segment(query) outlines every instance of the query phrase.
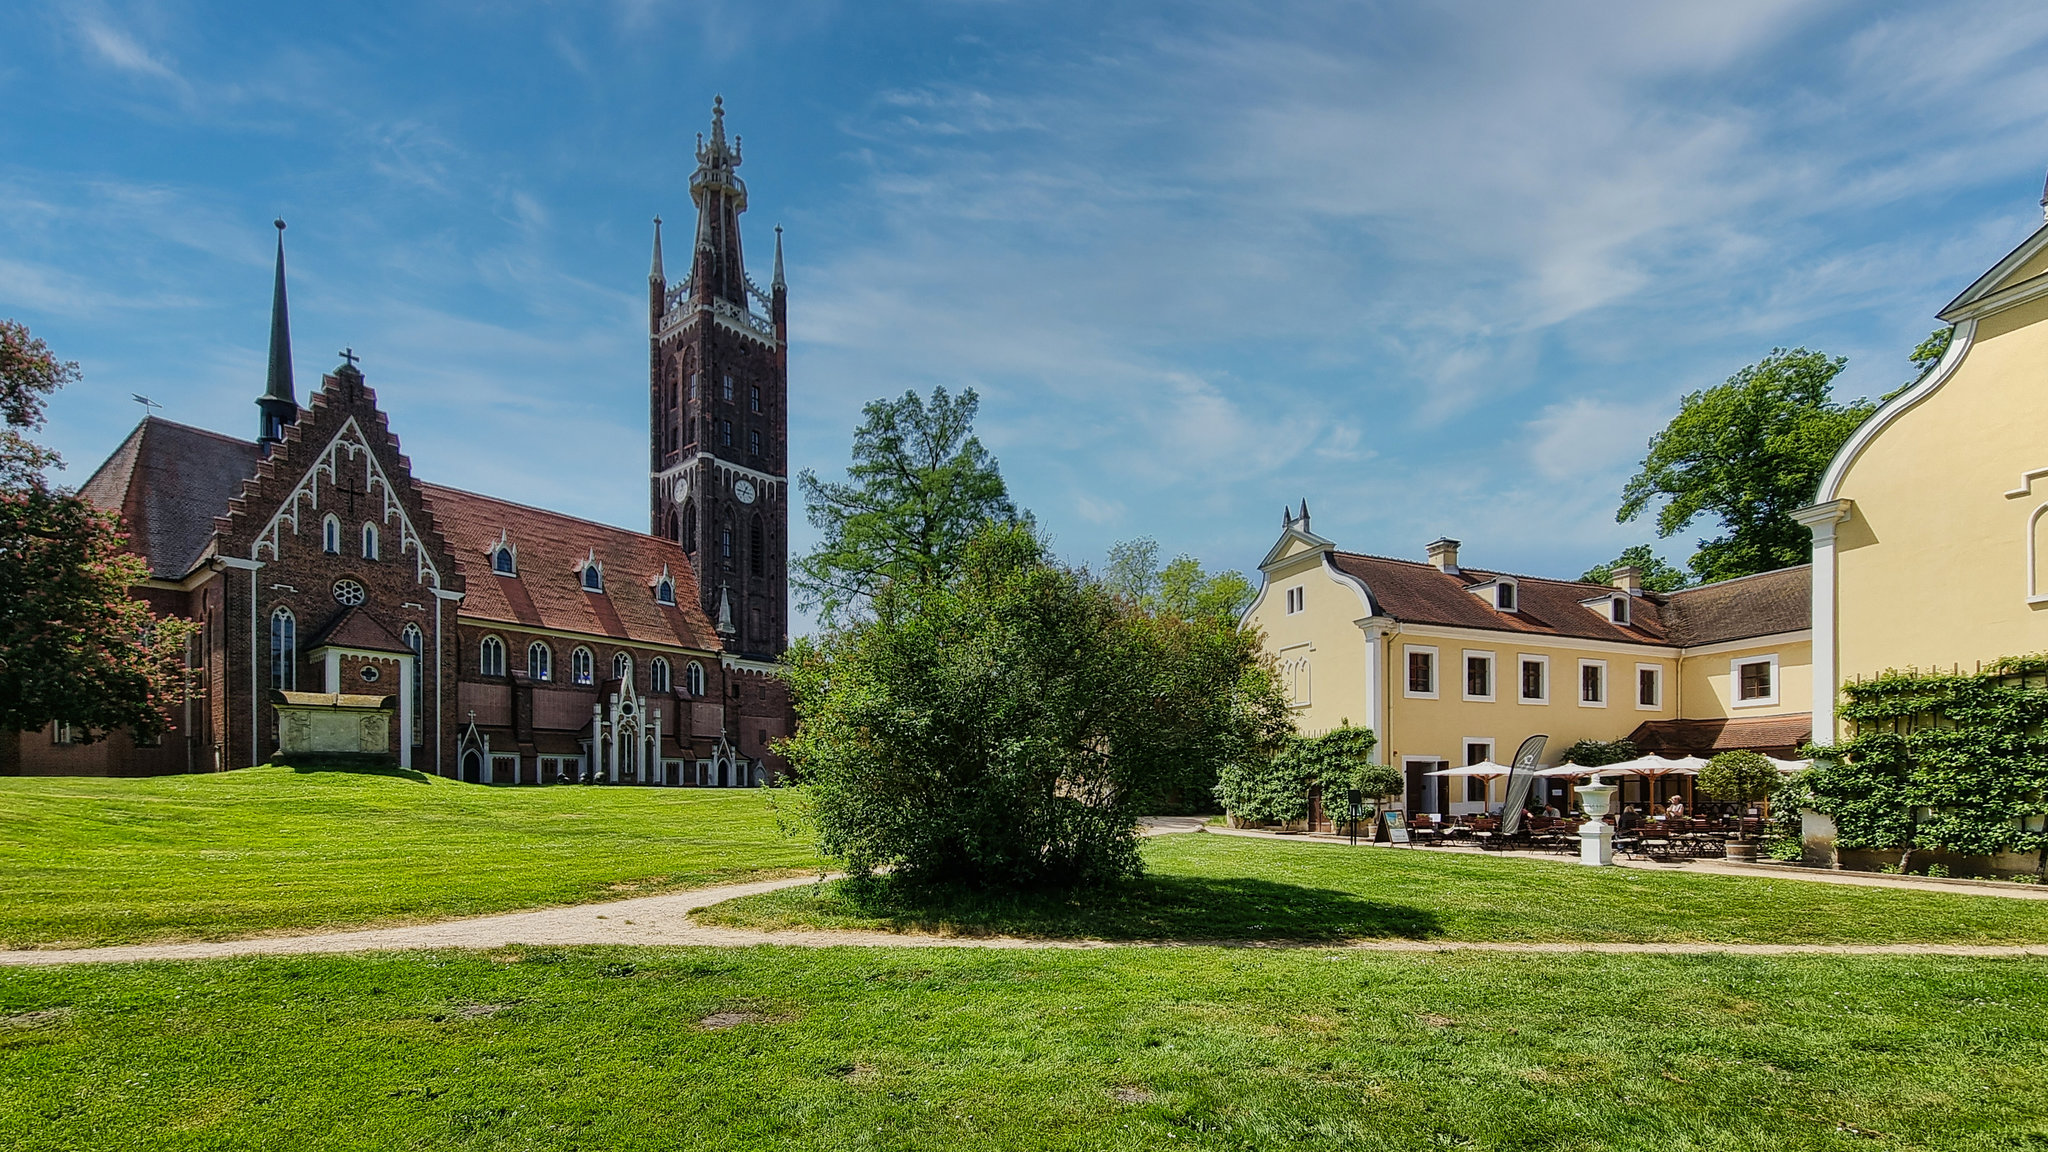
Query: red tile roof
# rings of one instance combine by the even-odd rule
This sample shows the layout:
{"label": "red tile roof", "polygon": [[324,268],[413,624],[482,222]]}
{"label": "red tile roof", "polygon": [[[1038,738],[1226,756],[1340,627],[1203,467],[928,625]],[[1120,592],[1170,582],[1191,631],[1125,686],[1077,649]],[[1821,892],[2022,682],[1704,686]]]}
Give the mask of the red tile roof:
{"label": "red tile roof", "polygon": [[1645,754],[1710,756],[1717,752],[1740,749],[1790,753],[1812,739],[1812,718],[1810,712],[1774,716],[1644,722],[1628,738]]}
{"label": "red tile roof", "polygon": [[240,491],[244,481],[255,474],[262,450],[251,442],[149,416],[145,419],[83,485],[80,494],[97,508],[120,514],[130,535],[130,548],[146,559],[153,577],[176,580],[191,572],[214,541],[215,520]]}
{"label": "red tile roof", "polygon": [[1628,626],[1614,624],[1605,613],[1580,602],[1616,591],[1607,585],[1512,575],[1518,586],[1518,612],[1501,612],[1469,589],[1505,574],[1468,568],[1453,576],[1427,563],[1339,552],[1331,555],[1336,568],[1364,583],[1381,612],[1403,622],[1501,631],[1538,637],[1547,636],[1653,644],[1666,643],[1657,602],[1649,597],[1634,597]]}
{"label": "red tile roof", "polygon": [[1811,565],[1803,565],[1705,585],[1670,594],[1663,615],[1673,642],[1688,647],[1809,629],[1811,625]]}
{"label": "red tile roof", "polygon": [[[1612,595],[1616,590],[1608,585],[1510,574],[1466,568],[1453,575],[1429,563],[1333,551],[1332,564],[1364,584],[1381,612],[1403,622],[1544,636],[1688,647],[1810,628],[1810,564],[1697,587],[1670,594],[1646,593],[1632,598],[1629,625],[1614,624],[1601,604],[1589,608],[1583,601]],[[1518,612],[1502,612],[1471,590],[1502,575],[1516,581]]]}
{"label": "red tile roof", "polygon": [[[466,581],[467,595],[459,611],[462,617],[526,627],[603,636],[644,643],[719,651],[723,646],[701,608],[696,578],[681,545],[661,538],[451,488],[423,483],[421,487]],[[502,536],[514,547],[516,576],[494,574],[488,554]],[[582,562],[593,553],[601,563],[605,592],[584,592],[578,574]],[[665,567],[675,584],[675,606],[658,604],[652,587]]]}
{"label": "red tile roof", "polygon": [[358,606],[351,606],[342,612],[305,648],[309,653],[326,646],[366,651],[378,651],[409,655],[412,651],[397,633]]}

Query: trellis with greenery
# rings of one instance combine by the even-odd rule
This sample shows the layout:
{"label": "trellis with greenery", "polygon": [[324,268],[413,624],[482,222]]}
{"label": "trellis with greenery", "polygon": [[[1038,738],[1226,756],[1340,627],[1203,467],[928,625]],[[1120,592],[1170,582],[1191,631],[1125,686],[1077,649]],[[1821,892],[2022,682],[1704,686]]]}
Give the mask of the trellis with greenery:
{"label": "trellis with greenery", "polygon": [[1371,729],[1345,725],[1319,736],[1293,738],[1275,757],[1244,757],[1224,766],[1215,792],[1228,813],[1250,823],[1286,823],[1307,818],[1311,791],[1320,787],[1327,810],[1332,810],[1330,798],[1346,796],[1354,788],[1371,801],[1400,792],[1403,782],[1398,769],[1369,762],[1377,738]]}
{"label": "trellis with greenery", "polygon": [[1976,857],[2008,852],[2035,854],[2037,873],[2048,861],[2048,654],[2004,658],[1976,672],[1894,672],[1844,685],[1841,715],[1853,725],[1853,736],[1839,746],[1808,749],[1819,761],[1799,780],[1811,807],[1835,820],[1837,848],[1898,852],[1898,870],[1909,870],[1915,850],[1944,851]]}

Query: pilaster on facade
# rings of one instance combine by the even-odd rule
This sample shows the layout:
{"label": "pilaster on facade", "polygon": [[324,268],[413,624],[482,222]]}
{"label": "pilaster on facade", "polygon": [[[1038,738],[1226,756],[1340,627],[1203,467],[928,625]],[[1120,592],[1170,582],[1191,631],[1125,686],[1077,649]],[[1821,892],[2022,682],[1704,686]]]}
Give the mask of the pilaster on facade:
{"label": "pilaster on facade", "polygon": [[1839,526],[1854,514],[1853,500],[1843,498],[1829,500],[1791,512],[1792,518],[1810,531],[1813,540],[1811,625],[1812,633],[1812,734],[1816,743],[1831,744],[1836,740],[1836,706],[1840,683],[1838,631],[1836,534]]}
{"label": "pilaster on facade", "polygon": [[1376,739],[1368,760],[1374,764],[1385,763],[1385,749],[1390,746],[1387,725],[1386,656],[1389,639],[1400,633],[1400,624],[1391,617],[1376,615],[1355,620],[1354,624],[1360,628],[1366,642],[1365,677],[1366,726],[1374,733]]}

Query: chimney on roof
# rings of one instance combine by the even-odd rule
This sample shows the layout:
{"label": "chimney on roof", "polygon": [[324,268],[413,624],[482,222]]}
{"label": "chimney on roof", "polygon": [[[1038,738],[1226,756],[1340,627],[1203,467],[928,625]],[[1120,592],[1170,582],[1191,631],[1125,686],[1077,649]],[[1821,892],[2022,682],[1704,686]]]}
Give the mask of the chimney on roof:
{"label": "chimney on roof", "polygon": [[1632,595],[1639,595],[1643,589],[1641,568],[1633,566],[1623,566],[1612,569],[1611,580],[1612,586],[1625,591]]}
{"label": "chimney on roof", "polygon": [[1429,563],[1440,571],[1455,575],[1461,571],[1458,562],[1458,553],[1460,541],[1445,537],[1431,542],[1426,546]]}

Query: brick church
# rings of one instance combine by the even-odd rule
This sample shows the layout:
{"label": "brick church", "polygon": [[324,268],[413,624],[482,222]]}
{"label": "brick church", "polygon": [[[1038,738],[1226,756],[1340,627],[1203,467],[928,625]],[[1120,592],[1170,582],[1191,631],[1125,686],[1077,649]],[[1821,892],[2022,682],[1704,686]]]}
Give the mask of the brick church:
{"label": "brick church", "polygon": [[591,782],[744,787],[770,779],[781,764],[771,747],[794,723],[775,662],[786,645],[789,489],[786,449],[787,311],[779,233],[770,285],[765,291],[746,273],[739,222],[747,206],[738,138],[728,141],[719,104],[690,182],[697,221],[686,278],[667,280],[657,218],[650,278],[650,526],[644,534],[419,480],[352,354],[300,405],[292,374],[282,228],[278,240],[268,378],[253,441],[147,417],[88,480],[83,495],[119,516],[150,576],[136,591],[157,613],[184,616],[201,625],[189,652],[190,687],[162,741],[142,747],[121,731],[87,743],[60,726],[20,735],[19,771],[34,774],[143,775],[223,770],[305,755],[365,757],[476,783]]}

